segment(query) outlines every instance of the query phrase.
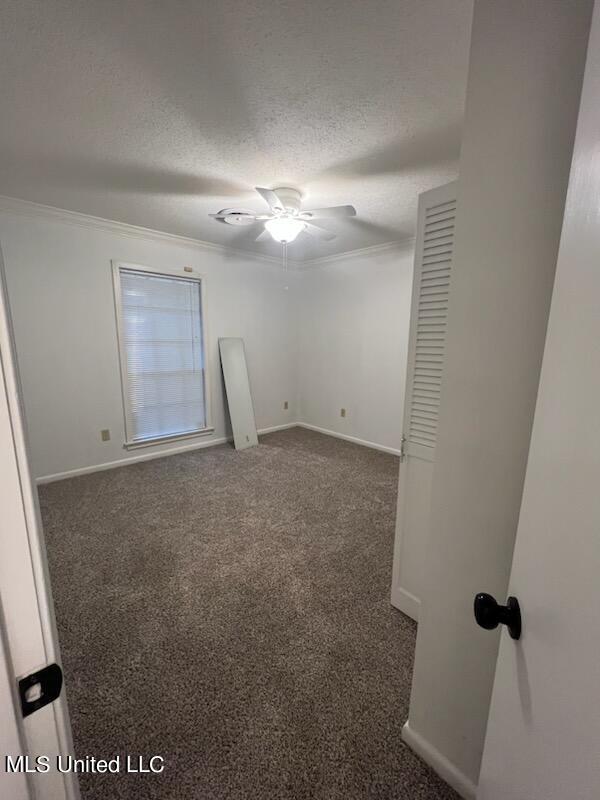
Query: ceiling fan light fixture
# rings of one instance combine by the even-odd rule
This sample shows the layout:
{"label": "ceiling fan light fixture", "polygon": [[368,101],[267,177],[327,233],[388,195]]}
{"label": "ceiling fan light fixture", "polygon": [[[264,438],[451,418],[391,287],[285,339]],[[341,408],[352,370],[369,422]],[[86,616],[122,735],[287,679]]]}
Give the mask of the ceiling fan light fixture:
{"label": "ceiling fan light fixture", "polygon": [[306,226],[305,222],[290,216],[280,216],[265,222],[265,227],[276,242],[283,243],[289,243],[295,240],[299,233],[304,230]]}
{"label": "ceiling fan light fixture", "polygon": [[270,214],[258,213],[244,209],[224,209],[218,213],[209,215],[217,221],[234,226],[251,225],[256,222],[264,223],[264,227],[256,238],[255,242],[263,242],[271,239],[281,244],[286,245],[294,241],[301,232],[323,241],[330,241],[336,238],[335,234],[320,226],[313,224],[313,220],[354,217],[357,209],[350,205],[335,206],[301,211],[301,194],[297,189],[289,187],[280,187],[273,189],[254,187],[269,207]]}

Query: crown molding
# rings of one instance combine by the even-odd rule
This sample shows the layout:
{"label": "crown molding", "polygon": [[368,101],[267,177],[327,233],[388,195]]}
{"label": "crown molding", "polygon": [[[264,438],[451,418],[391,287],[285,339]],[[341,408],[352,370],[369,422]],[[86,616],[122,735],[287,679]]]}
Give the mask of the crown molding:
{"label": "crown molding", "polygon": [[[8,196],[0,195],[0,211],[41,219],[55,221],[90,229],[100,230],[126,237],[149,240],[196,248],[206,252],[234,255],[263,263],[280,266],[282,257],[263,254],[231,247],[202,240],[143,227],[47,205]],[[401,240],[380,244],[304,261],[288,258],[288,265],[295,270],[302,270],[315,268],[351,258],[371,255],[396,249],[403,250],[414,246],[414,237],[408,237]]]}
{"label": "crown molding", "polygon": [[351,258],[355,258],[374,255],[395,250],[401,251],[413,249],[415,242],[415,237],[406,237],[400,240],[383,243],[330,255],[300,262],[296,262],[296,268],[300,270],[316,268]]}
{"label": "crown molding", "polygon": [[[126,237],[164,242],[177,245],[197,248],[204,251],[250,258],[264,263],[281,265],[281,258],[204,241],[199,239],[178,235],[73,211],[21,199],[0,195],[0,211],[42,219],[50,220],[86,228],[96,229]],[[296,269],[300,262],[288,258],[288,264]]]}

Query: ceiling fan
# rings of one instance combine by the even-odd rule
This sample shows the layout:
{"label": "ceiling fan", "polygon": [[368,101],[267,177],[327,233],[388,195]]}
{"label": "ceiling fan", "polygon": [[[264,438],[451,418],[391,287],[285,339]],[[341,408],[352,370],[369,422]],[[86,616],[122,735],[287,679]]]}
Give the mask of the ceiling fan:
{"label": "ceiling fan", "polygon": [[282,244],[289,244],[301,233],[305,233],[316,238],[327,241],[334,239],[335,234],[313,223],[314,219],[349,217],[356,216],[356,209],[350,205],[338,206],[301,211],[301,194],[298,190],[288,187],[280,187],[272,190],[255,186],[257,192],[263,197],[270,209],[270,213],[258,214],[246,209],[225,209],[209,216],[229,224],[239,226],[250,225],[257,221],[264,222],[264,230],[257,236],[256,241],[273,240]]}

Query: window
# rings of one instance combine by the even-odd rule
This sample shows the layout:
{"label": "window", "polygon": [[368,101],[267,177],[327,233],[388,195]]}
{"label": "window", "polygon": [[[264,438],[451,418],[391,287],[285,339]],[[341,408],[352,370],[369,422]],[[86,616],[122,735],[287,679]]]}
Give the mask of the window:
{"label": "window", "polygon": [[115,264],[114,271],[126,431],[126,446],[135,446],[158,441],[210,432],[207,410],[207,385],[202,308],[202,284],[201,279],[168,274],[133,265]]}

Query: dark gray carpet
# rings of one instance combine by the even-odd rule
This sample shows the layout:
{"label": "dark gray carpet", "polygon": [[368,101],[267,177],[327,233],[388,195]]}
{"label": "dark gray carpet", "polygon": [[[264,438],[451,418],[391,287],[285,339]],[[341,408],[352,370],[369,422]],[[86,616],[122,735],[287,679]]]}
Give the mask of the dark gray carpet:
{"label": "dark gray carpet", "polygon": [[457,797],[400,741],[401,726],[407,717],[415,634],[414,623],[389,606],[389,593],[398,463],[396,458],[298,428],[262,437],[260,446],[239,453],[225,445],[54,483],[39,489],[77,755],[158,754],[166,758],[166,770],[160,776],[100,775],[81,779],[84,800],[243,800],[446,799]]}

